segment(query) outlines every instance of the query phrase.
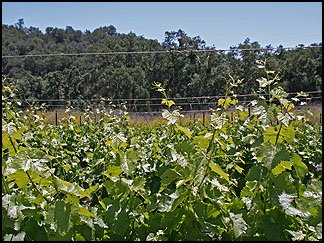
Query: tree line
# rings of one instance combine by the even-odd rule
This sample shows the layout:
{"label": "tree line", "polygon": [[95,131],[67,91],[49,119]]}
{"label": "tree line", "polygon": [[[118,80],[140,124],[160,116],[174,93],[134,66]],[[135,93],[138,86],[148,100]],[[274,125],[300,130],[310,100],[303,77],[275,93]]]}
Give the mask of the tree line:
{"label": "tree line", "polygon": [[[153,82],[160,82],[170,97],[213,96],[225,95],[226,81],[230,76],[236,79],[243,79],[242,83],[235,91],[239,94],[247,94],[254,93],[259,88],[259,84],[256,80],[265,74],[256,66],[256,59],[267,58],[268,70],[281,70],[281,85],[287,92],[314,91],[322,91],[322,48],[304,48],[303,43],[291,50],[282,49],[270,50],[263,50],[259,43],[248,38],[238,45],[230,47],[230,51],[216,51],[215,47],[208,46],[199,36],[193,37],[188,36],[183,30],[171,31],[166,31],[164,40],[161,44],[157,40],[147,39],[132,32],[126,34],[117,32],[116,28],[112,25],[100,27],[92,31],[85,31],[75,30],[71,25],[65,28],[47,27],[44,33],[37,27],[25,27],[22,18],[15,25],[2,25],[2,56],[59,53],[91,53],[153,51],[171,51],[166,53],[99,55],[26,57],[2,58],[2,75],[12,79],[15,83],[19,93],[24,99],[94,99],[98,98],[123,99],[139,99],[156,98],[160,96],[153,88]],[[310,46],[321,47],[323,43],[315,43]],[[240,51],[236,49],[259,49],[248,51]],[[212,50],[207,52],[194,52],[194,50]],[[273,48],[270,44],[264,48]]]}

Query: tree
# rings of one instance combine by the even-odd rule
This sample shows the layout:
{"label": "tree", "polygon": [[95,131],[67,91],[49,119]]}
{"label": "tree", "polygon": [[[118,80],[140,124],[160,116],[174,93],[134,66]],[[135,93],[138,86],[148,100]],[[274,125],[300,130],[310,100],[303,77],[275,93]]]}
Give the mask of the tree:
{"label": "tree", "polygon": [[21,30],[25,29],[24,28],[24,19],[22,18],[17,20],[19,21],[15,24],[16,28],[20,29]]}
{"label": "tree", "polygon": [[[2,25],[2,55],[22,55],[48,53],[71,53],[92,52],[96,53],[115,52],[126,52],[172,50],[168,53],[106,55],[54,56],[17,58],[3,58],[2,67],[2,74],[14,79],[19,79],[18,86],[21,93],[36,98],[93,98],[102,96],[108,98],[148,98],[160,96],[152,87],[154,82],[160,82],[167,90],[170,97],[202,96],[217,96],[225,94],[225,80],[231,75],[235,80],[244,78],[243,84],[235,91],[239,94],[250,93],[259,88],[256,79],[263,75],[262,71],[256,67],[255,60],[266,57],[269,70],[282,70],[282,84],[290,92],[300,91],[321,90],[322,76],[322,61],[321,44],[312,44],[315,48],[307,48],[300,46],[295,50],[262,51],[258,50],[249,51],[237,51],[236,48],[253,49],[258,49],[262,46],[256,41],[252,41],[248,38],[236,46],[231,47],[231,52],[214,52],[215,47],[207,47],[205,41],[198,36],[192,37],[180,29],[176,31],[166,31],[164,40],[161,44],[156,40],[147,39],[132,32],[126,34],[118,33],[113,25],[99,27],[92,32],[88,30],[83,32],[67,25],[65,29],[51,27],[47,27],[43,34],[37,27],[24,28],[23,18],[15,25]],[[208,50],[212,52],[198,52],[195,50]]]}

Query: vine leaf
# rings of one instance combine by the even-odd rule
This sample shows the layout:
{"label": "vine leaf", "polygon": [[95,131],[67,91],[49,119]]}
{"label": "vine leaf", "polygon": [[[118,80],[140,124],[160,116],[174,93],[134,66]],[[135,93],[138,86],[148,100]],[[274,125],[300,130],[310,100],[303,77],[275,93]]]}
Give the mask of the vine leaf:
{"label": "vine leaf", "polygon": [[244,220],[242,216],[242,213],[238,214],[234,214],[230,212],[229,214],[231,219],[233,223],[233,229],[234,237],[237,238],[241,236],[242,234],[246,233],[247,228],[248,230],[248,225]]}
{"label": "vine leaf", "polygon": [[290,170],[291,170],[292,164],[290,161],[281,161],[280,164],[279,164],[274,168],[272,169],[272,173],[277,176],[278,175],[280,174],[287,169]]}
{"label": "vine leaf", "polygon": [[192,132],[187,128],[181,126],[177,124],[176,125],[177,129],[184,133],[189,139],[191,138],[192,134]]}
{"label": "vine leaf", "polygon": [[223,171],[218,165],[212,162],[211,163],[210,161],[209,166],[212,170],[213,171],[219,175],[227,181],[229,182],[229,178],[228,174]]}
{"label": "vine leaf", "polygon": [[308,172],[308,168],[305,163],[302,162],[302,158],[298,155],[299,154],[293,153],[291,160],[292,163],[300,179],[302,180]]}
{"label": "vine leaf", "polygon": [[68,222],[70,222],[71,204],[65,204],[65,202],[63,201],[57,201],[55,204],[54,215],[54,219],[57,225],[58,230],[59,232],[62,236],[66,234],[71,227],[72,225]]}

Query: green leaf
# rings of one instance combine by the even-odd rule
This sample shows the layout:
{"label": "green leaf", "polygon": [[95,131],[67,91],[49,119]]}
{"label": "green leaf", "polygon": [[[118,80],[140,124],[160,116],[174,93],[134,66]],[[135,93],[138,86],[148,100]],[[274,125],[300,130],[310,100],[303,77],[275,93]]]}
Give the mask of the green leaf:
{"label": "green leaf", "polygon": [[[269,129],[268,127],[264,133],[264,142],[268,142],[268,140],[271,144],[275,144],[277,135],[277,132],[274,127],[269,127]],[[279,140],[278,138],[278,142],[280,142],[283,140]]]}
{"label": "green leaf", "polygon": [[173,170],[168,168],[161,176],[161,186],[159,192],[161,192],[171,183],[177,178],[181,175]]}
{"label": "green leaf", "polygon": [[79,203],[79,197],[72,194],[66,194],[66,202],[73,203],[71,204],[78,205]]}
{"label": "green leaf", "polygon": [[[48,234],[46,231],[44,226],[39,226],[38,221],[39,220],[36,220],[38,212],[34,210],[33,214],[34,215],[30,217],[26,217],[25,225],[24,230],[25,231],[27,236],[28,236],[28,240],[39,241],[49,241]],[[54,221],[50,222],[54,225]],[[36,218],[35,216],[36,214]]]}
{"label": "green leaf", "polygon": [[308,168],[306,164],[302,162],[302,158],[296,153],[293,153],[291,160],[292,163],[294,167],[296,172],[301,180],[303,180],[303,179],[308,172]]}
{"label": "green leaf", "polygon": [[56,222],[59,233],[62,235],[66,234],[71,227],[72,226],[70,223],[71,204],[65,204],[65,202],[63,201],[58,201],[55,203],[54,216],[54,221]]}
{"label": "green leaf", "polygon": [[175,105],[175,102],[171,100],[163,99],[162,100],[161,104],[164,104],[168,106],[169,109],[172,105]]}
{"label": "green leaf", "polygon": [[176,147],[177,152],[186,155],[184,154],[190,155],[188,154],[193,154],[195,153],[195,149],[192,143],[192,142],[185,141],[178,144],[175,144],[175,149]]}
{"label": "green leaf", "polygon": [[258,161],[262,163],[262,165],[269,169],[270,171],[272,168],[272,163],[274,158],[276,154],[276,148],[273,144],[269,143],[264,143],[259,147],[257,148],[257,152],[256,156]]}
{"label": "green leaf", "polygon": [[240,194],[241,198],[245,197],[252,198],[254,197],[254,192],[258,187],[258,182],[255,180],[251,181],[247,181],[245,185],[241,191]]}
{"label": "green leaf", "polygon": [[12,147],[9,137],[8,133],[6,132],[2,132],[2,147],[3,149],[10,148]]}
{"label": "green leaf", "polygon": [[146,189],[144,188],[146,181],[146,179],[142,177],[136,177],[135,176],[134,181],[131,188],[135,191],[141,193],[141,194],[146,192]]}
{"label": "green leaf", "polygon": [[234,104],[234,106],[237,102],[237,100],[235,99],[233,100],[229,97],[228,97],[225,99],[222,98],[218,99],[218,106],[223,106],[224,109],[226,109],[231,105],[229,104]]}
{"label": "green leaf", "polygon": [[282,139],[288,142],[289,143],[293,143],[295,136],[295,131],[291,123],[288,127],[282,126],[281,133],[280,131],[280,136],[282,136]]}
{"label": "green leaf", "polygon": [[218,106],[220,106],[224,104],[225,103],[225,99],[221,98],[219,99],[218,100]]}
{"label": "green leaf", "polygon": [[80,215],[83,215],[87,217],[96,218],[96,215],[95,215],[89,211],[85,208],[83,207],[79,207],[78,212]]}
{"label": "green leaf", "polygon": [[237,165],[235,165],[234,169],[235,167],[235,171],[236,169],[241,175],[244,169],[241,167]]}
{"label": "green leaf", "polygon": [[16,173],[10,174],[7,178],[7,180],[10,181],[14,180],[18,187],[21,189],[25,188],[30,181],[26,173],[26,172],[21,169],[20,169],[15,172]]}
{"label": "green leaf", "polygon": [[190,192],[186,189],[180,190],[180,189],[176,191],[179,195],[174,201],[171,208],[171,212],[175,210],[184,200],[189,193]]}
{"label": "green leaf", "polygon": [[223,171],[218,165],[212,162],[211,163],[210,161],[209,166],[212,170],[213,171],[222,177],[229,182],[229,178],[228,174]]}
{"label": "green leaf", "polygon": [[167,233],[168,232],[172,232],[173,231],[178,232],[179,227],[182,225],[183,217],[184,214],[185,216],[185,210],[182,208],[174,208],[176,209],[171,212],[168,212],[165,217],[164,217],[160,220],[157,221],[160,222],[158,226],[161,225],[160,227],[166,228]]}
{"label": "green leaf", "polygon": [[67,193],[72,194],[79,197],[80,196],[86,197],[84,196],[86,196],[83,191],[83,190],[79,185],[75,184],[62,180],[57,177],[54,177],[54,185],[57,189],[58,190],[64,192],[62,193]]}
{"label": "green leaf", "polygon": [[199,145],[198,146],[198,148],[202,149],[206,149],[208,148],[210,139],[206,137],[202,136],[196,136],[193,138],[193,142],[191,143]]}
{"label": "green leaf", "polygon": [[65,164],[63,167],[66,173],[71,169],[71,165],[69,164]]}
{"label": "green leaf", "polygon": [[291,170],[292,163],[289,161],[281,161],[280,164],[279,164],[274,168],[272,169],[272,173],[277,176],[278,175],[280,174],[287,169],[290,170]]}
{"label": "green leaf", "polygon": [[230,104],[235,105],[239,102],[238,101],[237,99],[232,99],[230,103]]}
{"label": "green leaf", "polygon": [[[267,128],[267,129],[264,134],[264,140],[265,142],[269,141],[270,143],[275,144],[277,139],[277,135],[278,137],[278,139],[277,143],[281,143],[284,141],[291,143],[294,141],[295,133],[294,129],[291,124],[288,127],[284,126],[280,126],[279,124],[276,128],[272,127]],[[279,136],[278,136],[278,132],[280,132]]]}
{"label": "green leaf", "polygon": [[111,179],[113,178],[114,181],[116,179],[112,177],[117,177],[122,173],[122,169],[118,166],[110,165],[109,167],[108,165],[106,172],[105,170],[104,175]]}
{"label": "green leaf", "polygon": [[179,180],[176,184],[176,189],[177,189],[184,184],[189,181],[193,179],[194,178],[193,175],[190,174],[186,179]]}
{"label": "green leaf", "polygon": [[90,187],[84,190],[84,195],[88,197],[93,193],[99,188],[99,185],[97,184],[95,185]]}
{"label": "green leaf", "polygon": [[118,214],[117,218],[114,218],[114,229],[118,235],[123,236],[124,236],[128,228],[129,230],[130,226],[130,218],[126,212],[125,213],[125,209],[121,209],[121,210]]}
{"label": "green leaf", "polygon": [[181,126],[177,124],[176,125],[177,129],[181,131],[190,139],[192,135],[192,132],[187,128]]}
{"label": "green leaf", "polygon": [[271,189],[275,190],[273,192],[273,196],[281,194],[282,192],[291,193],[295,193],[297,192],[296,188],[293,183],[294,183],[291,173],[290,173],[287,171],[283,171],[283,172],[276,176],[271,177],[274,187]]}
{"label": "green leaf", "polygon": [[129,148],[131,149],[128,149],[126,153],[126,157],[127,159],[132,161],[133,162],[137,162],[139,160],[139,156],[137,151],[133,148]]}
{"label": "green leaf", "polygon": [[234,237],[237,238],[241,236],[242,234],[246,233],[247,230],[249,226],[244,220],[242,216],[242,213],[238,214],[234,214],[230,212],[229,214],[231,219],[233,223],[233,229]]}

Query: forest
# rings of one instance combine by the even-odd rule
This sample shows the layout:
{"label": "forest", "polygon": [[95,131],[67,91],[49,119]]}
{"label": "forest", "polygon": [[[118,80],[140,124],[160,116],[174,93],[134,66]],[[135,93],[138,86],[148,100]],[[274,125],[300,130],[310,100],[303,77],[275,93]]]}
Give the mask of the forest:
{"label": "forest", "polygon": [[[224,95],[226,88],[226,80],[230,77],[243,80],[237,90],[237,94],[248,94],[255,93],[259,85],[256,79],[262,77],[260,69],[255,65],[257,59],[266,58],[269,70],[280,71],[281,86],[288,92],[313,91],[322,91],[322,43],[314,43],[308,48],[301,44],[292,49],[286,49],[281,45],[271,51],[272,45],[262,47],[257,41],[253,41],[247,38],[240,44],[230,47],[228,51],[217,51],[216,47],[207,46],[200,36],[190,37],[183,30],[171,31],[166,31],[164,40],[161,44],[157,40],[147,39],[132,32],[126,34],[117,32],[116,28],[112,25],[100,27],[92,31],[85,31],[75,30],[71,25],[65,28],[47,27],[44,33],[37,27],[25,27],[23,18],[16,23],[12,25],[2,25],[2,75],[11,79],[15,84],[22,99],[97,99],[101,98],[118,99],[143,99],[154,98],[158,96],[152,87],[155,81],[161,83],[171,97],[177,98],[182,97],[211,96]],[[59,53],[71,54],[85,53],[167,51],[171,52],[105,55],[35,56],[15,57],[17,56]],[[241,51],[236,49],[254,49],[250,51]],[[196,50],[207,50],[200,52]]]}

